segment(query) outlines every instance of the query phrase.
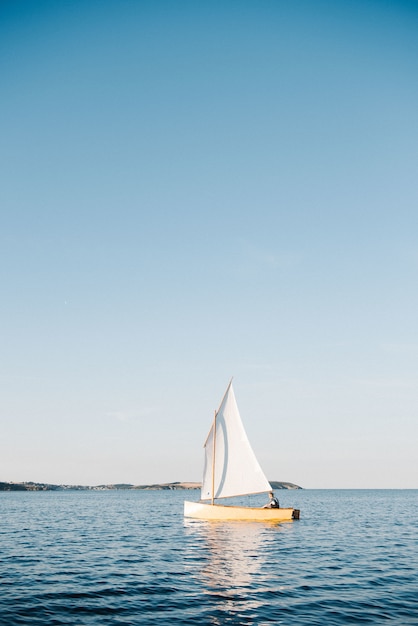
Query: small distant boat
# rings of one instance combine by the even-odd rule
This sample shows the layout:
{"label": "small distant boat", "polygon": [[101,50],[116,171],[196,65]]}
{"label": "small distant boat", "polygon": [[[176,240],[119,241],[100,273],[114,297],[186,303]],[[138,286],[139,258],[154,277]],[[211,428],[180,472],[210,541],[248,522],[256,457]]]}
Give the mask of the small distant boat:
{"label": "small distant boat", "polygon": [[200,502],[184,501],[184,517],[211,520],[227,520],[288,521],[299,518],[300,510],[291,508],[271,508],[224,505],[215,503],[216,499],[271,492],[272,488],[264,474],[254,454],[243,426],[236,401],[231,379],[218,410],[215,414],[212,425],[204,445],[205,459]]}

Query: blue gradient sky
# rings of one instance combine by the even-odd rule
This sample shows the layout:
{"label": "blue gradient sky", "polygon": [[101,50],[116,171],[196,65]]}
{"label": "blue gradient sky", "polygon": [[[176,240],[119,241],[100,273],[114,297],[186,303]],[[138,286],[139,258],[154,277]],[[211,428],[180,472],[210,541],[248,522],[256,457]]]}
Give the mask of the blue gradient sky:
{"label": "blue gradient sky", "polygon": [[66,483],[147,482],[201,479],[203,444],[213,415],[231,375],[245,425],[260,462],[270,480],[289,480],[307,487],[418,487],[416,451],[418,436],[418,9],[415,2],[363,1],[154,2],[73,0],[64,3],[26,0],[0,3],[0,255],[1,289],[0,328],[0,480],[29,480]]}

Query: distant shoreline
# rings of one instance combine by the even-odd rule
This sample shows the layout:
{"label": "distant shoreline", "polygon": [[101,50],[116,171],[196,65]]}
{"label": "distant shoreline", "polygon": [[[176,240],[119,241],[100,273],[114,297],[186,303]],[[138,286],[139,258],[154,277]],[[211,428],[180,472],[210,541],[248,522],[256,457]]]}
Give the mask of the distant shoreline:
{"label": "distant shoreline", "polygon": [[[200,489],[202,483],[194,482],[177,482],[142,485],[124,484],[106,484],[93,486],[53,484],[29,482],[0,482],[0,491],[54,491],[77,490],[98,490],[102,491],[107,490],[193,490]],[[303,488],[290,482],[270,481],[273,489],[287,489],[294,490]]]}

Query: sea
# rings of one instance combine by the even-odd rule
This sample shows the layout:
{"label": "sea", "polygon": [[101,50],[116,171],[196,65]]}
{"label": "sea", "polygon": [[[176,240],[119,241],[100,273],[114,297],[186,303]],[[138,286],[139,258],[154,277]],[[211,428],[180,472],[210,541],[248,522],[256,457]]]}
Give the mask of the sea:
{"label": "sea", "polygon": [[170,625],[336,626],[358,624],[418,625],[418,490],[277,490],[281,505],[301,509],[300,520],[277,524],[257,522],[213,522],[183,519],[183,500],[198,500],[198,491],[69,491],[0,492],[0,626],[29,625]]}

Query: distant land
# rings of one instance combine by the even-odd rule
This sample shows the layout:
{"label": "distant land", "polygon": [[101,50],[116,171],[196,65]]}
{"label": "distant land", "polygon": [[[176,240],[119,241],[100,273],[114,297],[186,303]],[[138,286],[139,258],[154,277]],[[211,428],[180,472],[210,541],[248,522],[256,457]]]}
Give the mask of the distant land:
{"label": "distant land", "polygon": [[[202,483],[192,482],[180,482],[162,483],[146,485],[118,484],[112,484],[91,486],[71,485],[58,485],[45,483],[25,482],[18,483],[16,482],[0,482],[0,491],[53,491],[76,490],[187,490],[200,489]],[[301,489],[303,488],[290,482],[270,481],[273,489]]]}

